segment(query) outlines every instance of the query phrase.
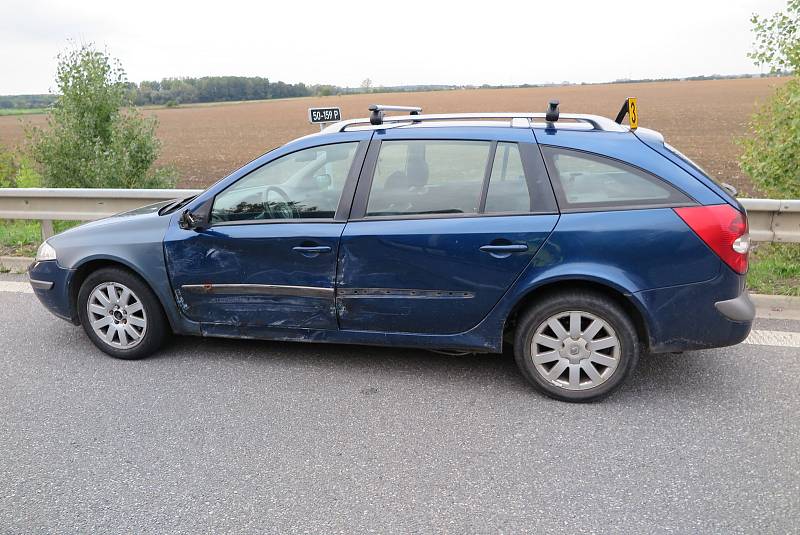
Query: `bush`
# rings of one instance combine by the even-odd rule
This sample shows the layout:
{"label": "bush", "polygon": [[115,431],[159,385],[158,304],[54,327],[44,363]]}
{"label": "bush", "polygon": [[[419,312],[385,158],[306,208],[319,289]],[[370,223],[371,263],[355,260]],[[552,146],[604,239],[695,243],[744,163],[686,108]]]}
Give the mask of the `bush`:
{"label": "bush", "polygon": [[800,82],[795,78],[778,89],[772,99],[757,112],[751,120],[749,136],[740,140],[744,150],[739,162],[742,170],[751,177],[756,186],[765,194],[771,197],[786,198],[800,198]]}
{"label": "bush", "polygon": [[0,188],[17,187],[16,183],[16,179],[19,168],[19,166],[12,153],[0,146]]}
{"label": "bush", "polygon": [[41,185],[41,178],[33,168],[30,161],[0,147],[0,188],[14,188],[35,187]]}
{"label": "bush", "polygon": [[96,187],[129,188],[170,187],[175,184],[175,173],[169,169],[152,169],[161,145],[155,134],[157,124],[155,118],[146,118],[131,106],[125,73],[118,62],[111,60],[107,54],[96,50],[89,44],[60,55],[56,80],[60,95],[48,115],[48,128],[28,127],[29,149],[32,158],[41,172],[43,185],[49,187]]}
{"label": "bush", "polygon": [[[775,92],[774,97],[755,114],[750,125],[750,136],[739,140],[744,149],[739,164],[764,194],[784,198],[800,198],[800,84],[796,76]],[[767,65],[774,72],[787,70],[795,74],[800,67],[800,0],[788,0],[785,12],[777,12],[767,19],[755,14],[751,19],[756,37],[755,50],[748,55],[759,65]]]}

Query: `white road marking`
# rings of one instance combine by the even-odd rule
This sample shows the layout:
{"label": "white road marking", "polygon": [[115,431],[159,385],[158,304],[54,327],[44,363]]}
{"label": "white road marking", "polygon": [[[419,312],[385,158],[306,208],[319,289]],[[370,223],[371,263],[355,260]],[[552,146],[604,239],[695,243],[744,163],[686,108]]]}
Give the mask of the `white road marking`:
{"label": "white road marking", "polygon": [[[753,330],[748,337],[743,343],[745,344],[800,348],[800,333],[781,331],[759,330]],[[0,281],[0,292],[23,293],[32,294],[33,290],[28,282],[6,281]]]}
{"label": "white road marking", "polygon": [[33,293],[33,290],[28,282],[2,281],[0,281],[0,292],[27,293]]}
{"label": "white road marking", "polygon": [[786,347],[800,348],[800,333],[781,331],[753,330],[748,337],[743,343],[747,344]]}

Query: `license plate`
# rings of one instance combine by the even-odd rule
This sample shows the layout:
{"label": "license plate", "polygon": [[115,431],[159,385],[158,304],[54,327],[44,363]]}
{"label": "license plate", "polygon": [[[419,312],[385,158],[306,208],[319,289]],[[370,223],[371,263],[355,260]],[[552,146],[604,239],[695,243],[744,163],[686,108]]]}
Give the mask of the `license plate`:
{"label": "license plate", "polygon": [[309,122],[313,124],[319,123],[336,122],[341,120],[340,108],[308,108]]}

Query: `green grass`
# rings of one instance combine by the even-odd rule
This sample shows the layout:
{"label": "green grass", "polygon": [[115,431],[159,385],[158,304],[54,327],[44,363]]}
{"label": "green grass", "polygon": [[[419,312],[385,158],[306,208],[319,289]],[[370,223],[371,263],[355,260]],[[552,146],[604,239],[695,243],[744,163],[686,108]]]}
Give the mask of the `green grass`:
{"label": "green grass", "polygon": [[47,108],[0,108],[0,116],[14,116],[21,115],[42,114],[47,112]]}
{"label": "green grass", "polygon": [[750,257],[750,267],[748,275],[748,288],[754,293],[781,295],[800,296],[800,243],[783,244],[779,243],[760,243],[755,248]]}
{"label": "green grass", "polygon": [[[0,220],[0,256],[34,256],[38,247],[41,242],[41,225],[39,221],[21,220]],[[55,232],[60,232],[79,224],[82,222],[70,221],[54,221],[54,228]]]}

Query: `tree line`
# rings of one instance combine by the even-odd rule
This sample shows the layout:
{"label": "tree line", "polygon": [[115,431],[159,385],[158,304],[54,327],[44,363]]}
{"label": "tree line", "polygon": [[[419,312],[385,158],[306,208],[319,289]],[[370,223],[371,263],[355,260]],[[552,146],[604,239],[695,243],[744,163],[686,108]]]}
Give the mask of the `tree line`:
{"label": "tree line", "polygon": [[144,81],[139,84],[128,83],[134,105],[175,105],[179,104],[255,100],[310,96],[314,93],[305,83],[290,84],[281,81],[271,82],[268,78],[260,77],[225,76],[211,76],[196,78],[167,78],[160,81]]}
{"label": "tree line", "polygon": [[[372,86],[368,79],[359,87],[345,87],[328,84],[309,85],[302,83],[271,82],[267,77],[223,76],[206,76],[208,77],[166,78],[160,81],[126,82],[128,101],[138,106],[149,105],[165,105],[169,106],[185,104],[274,99],[311,96],[324,96],[376,92],[385,93],[431,91],[462,89],[507,88],[518,87],[524,88],[557,85],[574,85],[569,82],[562,82],[558,84],[485,85],[432,85]],[[56,103],[59,95],[51,94],[0,96],[0,109],[19,109],[48,108]],[[680,80],[702,80],[751,77],[757,75],[717,75],[688,77]],[[677,77],[657,79],[617,79],[612,83],[629,83],[679,80]],[[785,71],[776,71],[769,75],[784,75],[789,73]]]}
{"label": "tree line", "polygon": [[[314,89],[302,83],[289,84],[281,81],[273,82],[263,77],[218,76],[195,78],[167,78],[160,81],[144,81],[140,83],[125,82],[128,101],[136,105],[177,105],[181,104],[271,99],[310,96],[314,94]],[[59,95],[22,95],[0,96],[0,109],[46,108],[56,104]]]}

